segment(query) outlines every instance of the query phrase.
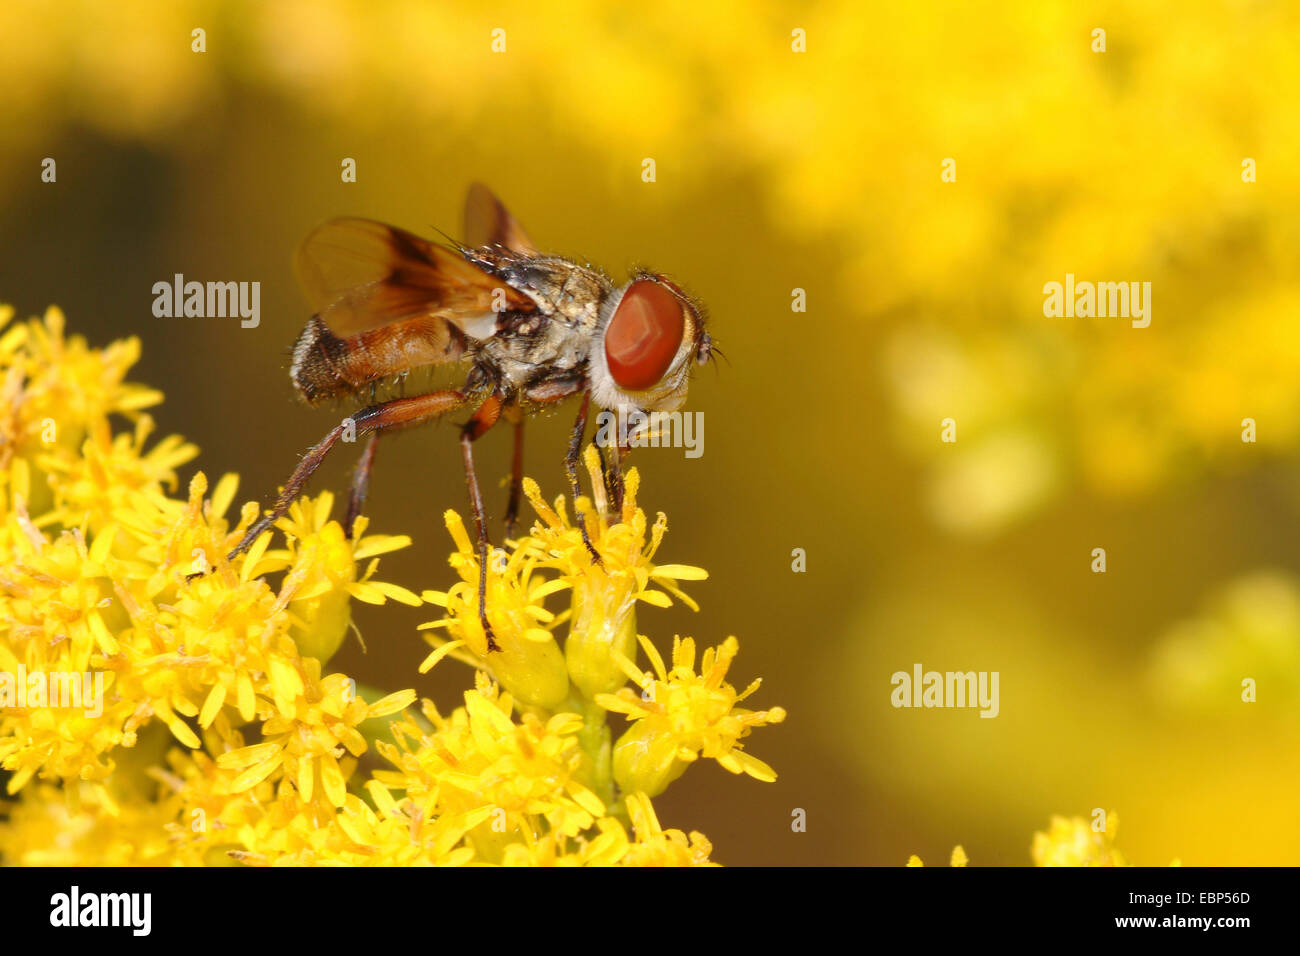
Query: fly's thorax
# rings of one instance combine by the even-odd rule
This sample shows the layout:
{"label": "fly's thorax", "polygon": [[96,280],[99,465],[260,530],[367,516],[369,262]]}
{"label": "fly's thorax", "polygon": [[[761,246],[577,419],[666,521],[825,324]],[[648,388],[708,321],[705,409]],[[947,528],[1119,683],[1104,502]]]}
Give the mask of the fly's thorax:
{"label": "fly's thorax", "polygon": [[525,388],[549,377],[585,368],[599,322],[602,305],[612,292],[612,284],[602,274],[563,258],[550,256],[523,257],[517,256],[501,261],[497,274],[536,303],[537,311],[529,313],[504,313],[498,318],[495,335],[480,344],[478,352],[500,375],[506,384],[514,388]]}
{"label": "fly's thorax", "polygon": [[517,389],[527,388],[545,379],[587,367],[591,337],[558,316],[531,315],[526,321],[516,322],[507,317],[503,319],[501,332],[480,346],[477,354],[495,368],[506,385]]}
{"label": "fly's thorax", "polygon": [[536,303],[541,314],[579,330],[594,332],[602,304],[614,290],[609,279],[596,270],[557,256],[537,256],[515,259],[503,264],[499,275],[513,287],[528,296]]}

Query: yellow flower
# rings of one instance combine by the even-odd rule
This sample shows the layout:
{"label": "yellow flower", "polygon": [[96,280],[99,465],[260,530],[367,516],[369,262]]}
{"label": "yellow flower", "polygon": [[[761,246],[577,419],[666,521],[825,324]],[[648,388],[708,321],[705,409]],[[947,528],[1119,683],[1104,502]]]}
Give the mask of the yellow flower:
{"label": "yellow flower", "polygon": [[[964,849],[959,845],[953,849],[950,860],[950,866],[955,867],[966,867],[969,861]],[[911,855],[906,864],[907,867],[923,867],[924,865],[921,859],[915,855]]]}
{"label": "yellow flower", "polygon": [[604,817],[596,821],[596,835],[573,842],[553,833],[548,833],[536,838],[524,833],[521,842],[507,844],[501,862],[507,866],[612,866],[620,864],[627,856],[631,845],[622,823],[613,817]]}
{"label": "yellow flower", "polygon": [[[369,520],[363,515],[355,519],[352,539],[345,536],[341,525],[329,519],[334,497],[327,491],[314,501],[303,498],[292,504],[288,515],[277,523],[291,546],[285,551],[267,551],[256,573],[263,574],[279,569],[279,562],[289,569],[281,593],[289,596],[288,611],[295,623],[290,632],[302,653],[327,662],[337,650],[351,624],[350,601],[354,599],[379,606],[390,599],[411,606],[420,606],[420,598],[410,590],[395,584],[372,579],[378,565],[377,556],[410,546],[409,536],[364,535]],[[357,578],[357,562],[371,558],[364,572]]]}
{"label": "yellow flower", "polygon": [[744,751],[740,741],[756,727],[783,722],[786,713],[780,706],[764,711],[751,711],[734,706],[757,690],[761,681],[754,681],[739,695],[724,679],[740,647],[732,636],[718,647],[704,650],[699,675],[695,673],[695,645],[693,639],[674,638],[672,669],[668,671],[653,644],[643,637],[641,643],[654,668],[654,673],[643,673],[624,657],[625,674],[643,690],[641,695],[625,687],[617,695],[599,694],[595,701],[608,710],[626,714],[634,722],[614,746],[614,778],[622,788],[657,796],[702,754],[734,773],[745,773],[762,781],[775,781],[776,773],[766,764]]}
{"label": "yellow flower", "polygon": [[[489,653],[478,614],[478,555],[457,512],[448,511],[444,518],[457,548],[450,563],[461,579],[450,591],[424,591],[424,601],[447,609],[447,616],[421,626],[425,630],[445,629],[449,639],[430,637],[435,649],[420,668],[424,672],[449,655],[488,671],[522,703],[553,709],[568,697],[571,682],[586,699],[617,689],[628,680],[618,659],[634,655],[636,634],[635,604],[639,601],[662,607],[671,605],[673,595],[693,609],[699,608],[676,584],[681,580],[704,580],[705,570],[685,565],[657,565],[651,562],[668,528],[663,514],[647,532],[646,514],[635,505],[639,476],[634,468],[627,475],[622,521],[610,522],[584,498],[579,499],[590,539],[601,560],[594,563],[579,528],[568,520],[563,498],[548,506],[533,480],[525,478],[523,491],[540,518],[528,534],[517,540],[509,552],[497,548],[489,557],[486,583],[488,618],[500,650]],[[545,598],[564,590],[572,591],[569,609],[558,614],[545,607]],[[584,456],[594,484],[603,487],[596,451],[589,446]],[[569,624],[563,653],[554,637],[557,627]]]}
{"label": "yellow flower", "polygon": [[[535,482],[525,478],[524,493],[540,517],[529,536],[519,544],[535,555],[539,567],[554,569],[572,590],[565,654],[570,678],[588,700],[619,689],[627,678],[619,659],[635,656],[637,602],[668,608],[674,596],[695,611],[699,606],[679,588],[677,581],[707,579],[707,571],[688,565],[655,565],[652,561],[667,531],[667,518],[661,513],[649,529],[644,511],[637,507],[638,473],[632,468],[625,477],[624,507],[617,523],[608,521],[602,495],[597,507],[583,497],[574,506],[582,513],[589,538],[601,561],[593,562],[580,529],[569,521],[561,497],[552,509],[542,498]],[[603,489],[599,459],[594,447],[588,445],[583,457],[595,488]]]}
{"label": "yellow flower", "polygon": [[[90,349],[82,336],[64,337],[65,318],[58,308],[50,307],[43,318],[12,325],[13,307],[0,305],[0,369],[5,370],[0,382],[0,481],[10,474],[15,460],[26,460],[30,465],[39,454],[46,460],[66,464],[78,460],[83,441],[90,435],[104,443],[108,435],[108,416],[115,413],[138,420],[140,411],[163,400],[160,392],[124,381],[127,370],[139,359],[140,345],[138,338],[124,339],[99,350]],[[47,483],[39,481],[27,492],[29,509],[38,514],[47,510],[51,497]]]}
{"label": "yellow flower", "polygon": [[457,548],[449,561],[462,580],[446,592],[429,590],[422,593],[424,601],[447,609],[447,617],[420,626],[422,630],[446,629],[450,639],[431,637],[436,650],[425,659],[419,670],[426,672],[445,656],[453,654],[473,665],[486,669],[518,699],[527,705],[552,708],[561,703],[568,695],[568,677],[563,655],[551,630],[557,622],[555,615],[544,607],[545,597],[567,587],[567,583],[536,574],[537,560],[527,549],[517,548],[508,556],[496,550],[488,562],[487,596],[488,616],[499,650],[489,653],[478,613],[478,587],[479,571],[476,548],[471,543],[460,516],[449,510],[444,517]]}
{"label": "yellow flower", "polygon": [[80,793],[75,803],[68,801],[58,787],[45,783],[27,789],[22,800],[9,806],[8,820],[0,819],[0,843],[7,863],[22,866],[166,866],[176,861],[174,842],[168,830],[176,809],[170,803],[141,800],[126,802],[106,802],[103,792],[87,784],[80,785]]}
{"label": "yellow flower", "polygon": [[1107,826],[1104,831],[1098,832],[1081,817],[1068,818],[1052,816],[1048,832],[1036,832],[1033,838],[1032,855],[1035,866],[1103,866],[1120,867],[1128,865],[1120,852],[1113,847],[1114,833],[1118,825],[1117,814],[1111,812],[1106,815]]}
{"label": "yellow flower", "polygon": [[[0,340],[0,381],[23,383],[10,391],[0,516],[0,562],[6,587],[0,593],[0,672],[36,675],[76,675],[103,681],[97,701],[76,701],[73,709],[35,697],[0,712],[0,766],[12,772],[8,792],[19,792],[32,776],[100,785],[111,777],[121,750],[135,746],[140,731],[157,720],[188,749],[202,746],[196,730],[208,728],[226,707],[244,721],[297,715],[320,694],[311,688],[313,663],[302,655],[322,629],[330,636],[321,653],[332,651],[348,622],[347,598],[381,602],[389,596],[417,603],[410,591],[373,581],[374,562],[358,580],[354,560],[407,544],[406,538],[367,538],[345,543],[337,523],[325,523],[330,501],[301,501],[288,527],[288,549],[267,553],[265,539],[233,567],[192,579],[190,573],[208,567],[207,555],[225,549],[230,536],[221,516],[235,492],[234,478],[222,479],[211,503],[205,504],[206,480],[200,472],[191,483],[188,500],[172,500],[163,489],[175,483],[175,467],[194,456],[194,448],[173,437],[146,449],[151,422],[141,415],[133,432],[112,437],[106,417],[157,401],[156,393],[120,382],[139,347],[125,342],[95,353],[79,339],[63,340],[61,315],[52,309],[44,322],[14,326]],[[75,444],[39,444],[20,456],[28,439],[23,421],[66,399],[59,428],[87,436]],[[33,515],[29,507],[38,486],[48,490],[47,511]],[[278,595],[259,575],[286,569]],[[101,789],[95,799],[108,806],[112,797]],[[79,799],[83,788],[70,788],[68,799]]]}
{"label": "yellow flower", "polygon": [[688,835],[677,829],[663,830],[647,795],[643,793],[633,793],[627,797],[627,808],[637,838],[620,862],[629,866],[713,866],[710,856],[713,847],[701,832],[693,831]]}
{"label": "yellow flower", "polygon": [[393,724],[394,743],[378,742],[378,750],[397,770],[376,772],[371,786],[401,791],[422,816],[437,814],[475,815],[479,822],[470,839],[480,858],[499,863],[506,845],[542,828],[557,836],[578,837],[606,812],[605,804],[577,778],[583,758],[577,736],[583,721],[574,713],[560,713],[546,720],[526,711],[517,723],[510,718],[514,702],[480,675],[478,688],[465,693],[465,705],[444,718],[429,701],[424,704],[424,716],[436,728],[431,736],[409,720]]}
{"label": "yellow flower", "polygon": [[[1052,816],[1048,832],[1036,832],[1033,838],[1032,857],[1035,867],[1083,867],[1092,866],[1123,867],[1129,865],[1122,854],[1113,846],[1114,832],[1118,824],[1117,816],[1113,811],[1106,815],[1107,831],[1098,832],[1084,819]],[[952,851],[951,866],[966,867],[969,861],[963,848],[959,845]],[[919,856],[911,855],[907,863],[907,867],[920,867],[924,865]],[[1170,866],[1181,866],[1180,861],[1174,860]]]}
{"label": "yellow flower", "polygon": [[280,770],[294,783],[303,801],[311,802],[319,784],[332,807],[344,806],[347,776],[338,757],[347,752],[356,758],[368,750],[366,740],[356,728],[362,721],[394,713],[414,702],[414,691],[399,692],[369,706],[357,696],[351,681],[339,673],[320,679],[318,661],[310,658],[302,661],[302,671],[286,662],[272,662],[271,684],[279,712],[262,723],[262,743],[226,751],[216,758],[219,768],[239,771],[230,786],[235,794],[250,789]]}

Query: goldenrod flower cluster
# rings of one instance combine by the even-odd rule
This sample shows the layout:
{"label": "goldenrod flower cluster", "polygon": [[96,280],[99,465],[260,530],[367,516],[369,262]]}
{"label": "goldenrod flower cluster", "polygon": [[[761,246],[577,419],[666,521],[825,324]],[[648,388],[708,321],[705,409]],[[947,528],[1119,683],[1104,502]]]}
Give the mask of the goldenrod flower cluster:
{"label": "goldenrod flower cluster", "polygon": [[[690,601],[677,582],[706,577],[700,568],[652,563],[667,528],[662,514],[652,525],[636,504],[637,475],[630,471],[622,513],[614,523],[585,497],[577,499],[601,561],[593,561],[561,498],[549,506],[531,481],[525,490],[540,518],[532,530],[480,568],[459,515],[447,512],[458,584],[422,598],[446,611],[428,630],[433,649],[422,670],[450,655],[475,667],[474,686],[449,714],[407,689],[366,701],[352,679],[325,667],[351,628],[351,602],[421,604],[416,593],[375,578],[378,556],[410,544],[405,536],[367,535],[364,517],[349,540],[331,517],[332,495],[300,499],[272,534],[231,563],[224,557],[258,512],[249,502],[234,523],[225,517],[237,488],[231,475],[210,488],[202,472],[175,498],[176,470],[198,452],[175,437],[150,444],[149,408],[162,396],[123,380],[140,347],[131,339],[98,351],[64,335],[62,314],[52,308],[43,319],[9,326],[13,310],[0,311],[0,773],[11,799],[0,807],[0,863],[102,865],[289,864],[707,865],[712,847],[701,834],[662,828],[650,801],[700,755],[765,781],[776,775],[740,742],[753,728],[783,720],[781,708],[755,712],[736,706],[758,683],[739,693],[724,679],[738,649],[734,637],[699,656],[691,639],[675,640],[671,669],[637,628],[637,605]],[[14,694],[13,675],[25,675],[36,690],[73,675],[102,678],[102,696],[93,704]],[[489,653],[478,618],[477,581],[487,573],[488,615],[501,650]],[[111,415],[125,416],[135,427],[114,435]]]}

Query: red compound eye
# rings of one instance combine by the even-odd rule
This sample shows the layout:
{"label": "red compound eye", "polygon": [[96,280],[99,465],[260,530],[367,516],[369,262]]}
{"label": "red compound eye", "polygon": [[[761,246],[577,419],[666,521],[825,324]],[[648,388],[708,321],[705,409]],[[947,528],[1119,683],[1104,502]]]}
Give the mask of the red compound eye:
{"label": "red compound eye", "polygon": [[604,344],[608,367],[616,383],[625,390],[644,390],[658,383],[666,373],[681,345],[685,326],[683,303],[668,289],[653,280],[639,280],[629,286],[607,327]]}

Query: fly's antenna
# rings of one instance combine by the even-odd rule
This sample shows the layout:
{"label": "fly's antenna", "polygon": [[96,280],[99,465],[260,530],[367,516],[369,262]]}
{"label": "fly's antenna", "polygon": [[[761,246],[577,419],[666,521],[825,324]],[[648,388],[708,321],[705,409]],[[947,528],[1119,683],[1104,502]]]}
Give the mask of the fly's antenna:
{"label": "fly's antenna", "polygon": [[715,377],[721,378],[720,365],[717,361],[718,357],[730,367],[731,365],[730,361],[723,350],[711,341],[709,355],[709,363],[715,368]]}
{"label": "fly's antenna", "polygon": [[450,245],[463,255],[467,254],[468,252],[472,251],[472,247],[467,246],[462,242],[454,238],[435,225],[430,225],[430,229],[442,236],[446,241]]}

